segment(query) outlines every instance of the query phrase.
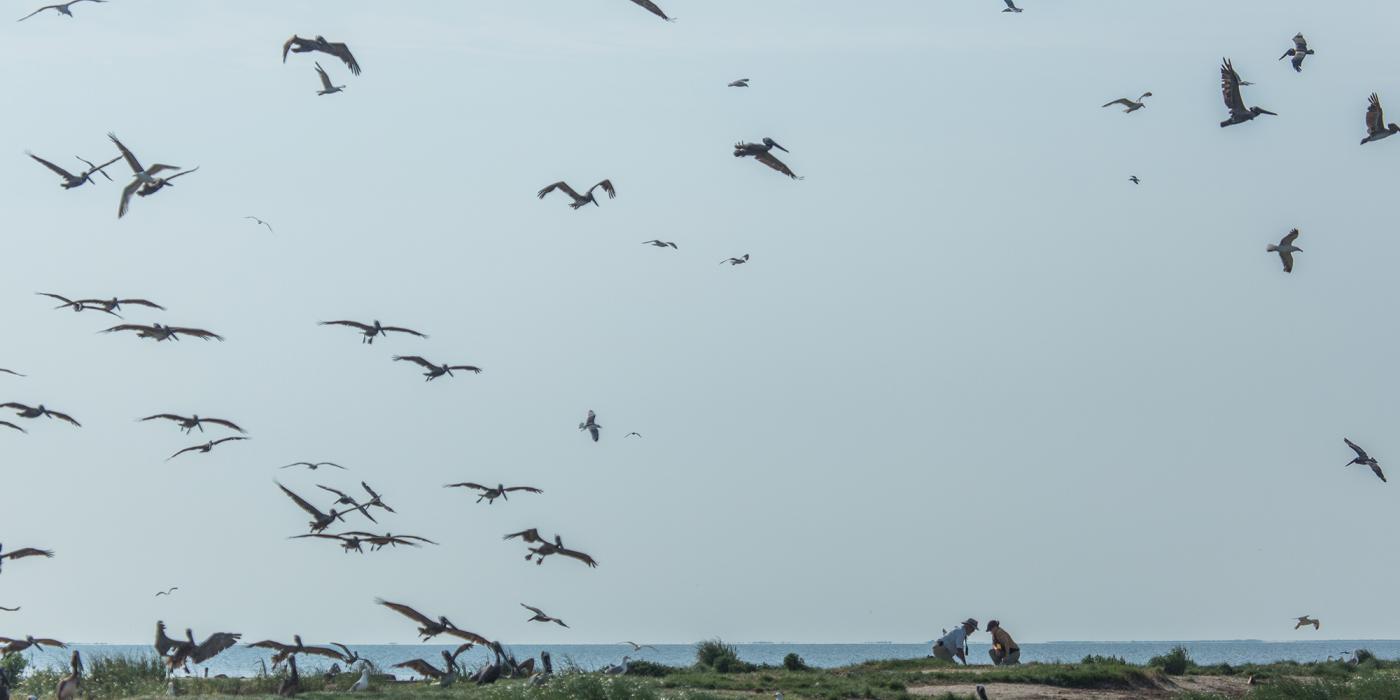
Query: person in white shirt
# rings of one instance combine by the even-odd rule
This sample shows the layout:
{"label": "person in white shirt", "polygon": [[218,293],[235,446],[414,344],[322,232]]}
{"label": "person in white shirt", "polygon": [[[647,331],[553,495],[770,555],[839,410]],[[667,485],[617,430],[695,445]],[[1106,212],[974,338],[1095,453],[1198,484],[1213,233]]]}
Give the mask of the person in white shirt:
{"label": "person in white shirt", "polygon": [[979,625],[976,619],[970,618],[935,642],[931,654],[936,658],[948,661],[960,660],[967,665],[967,636],[978,629]]}

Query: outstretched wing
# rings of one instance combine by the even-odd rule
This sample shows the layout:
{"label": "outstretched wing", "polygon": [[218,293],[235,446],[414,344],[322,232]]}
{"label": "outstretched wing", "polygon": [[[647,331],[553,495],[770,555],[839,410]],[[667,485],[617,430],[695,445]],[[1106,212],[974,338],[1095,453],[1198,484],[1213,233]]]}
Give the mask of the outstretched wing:
{"label": "outstretched wing", "polygon": [[521,606],[535,614],[544,617],[548,617],[548,615],[538,608],[524,604],[522,602]]}
{"label": "outstretched wing", "polygon": [[169,327],[168,330],[173,333],[187,335],[207,340],[211,339],[223,341],[223,337],[217,334],[203,329],[179,327]]}
{"label": "outstretched wing", "polygon": [[1385,476],[1381,468],[1378,463],[1373,463],[1370,465],[1374,474],[1384,482],[1387,481]]}
{"label": "outstretched wing", "polygon": [[299,36],[294,35],[284,43],[282,51],[282,58],[284,64],[290,50],[294,44],[303,41]]}
{"label": "outstretched wing", "polygon": [[788,176],[793,179],[801,179],[787,166],[770,152],[762,152],[755,155],[755,157],[758,161],[779,172]]}
{"label": "outstretched wing", "polygon": [[354,75],[360,75],[361,69],[358,63],[345,43],[329,43],[326,53],[340,58]]}
{"label": "outstretched wing", "polygon": [[391,602],[381,599],[376,599],[376,603],[387,607],[423,625],[430,625],[435,624],[434,621],[412,608],[406,605]]}
{"label": "outstretched wing", "polygon": [[541,489],[533,487],[523,486],[513,487],[505,488],[504,490],[509,492],[518,491],[522,491],[539,494],[544,492]]}
{"label": "outstretched wing", "polygon": [[315,67],[324,89],[329,90],[333,89],[333,86],[325,70],[320,66],[319,62],[316,62]]}
{"label": "outstretched wing", "polygon": [[35,155],[27,152],[30,157],[41,164],[47,167],[54,172],[67,179],[73,179],[76,177],[59,166],[49,161]]}
{"label": "outstretched wing", "polygon": [[380,329],[384,332],[399,332],[408,334],[423,338],[427,338],[429,336],[414,330],[402,327],[390,326],[384,326]]}
{"label": "outstretched wing", "polygon": [[158,419],[166,419],[178,422],[182,422],[186,419],[184,417],[172,414],[158,414],[139,419],[139,422],[143,422]]}
{"label": "outstretched wing", "polygon": [[1120,104],[1126,107],[1132,107],[1132,101],[1126,98],[1121,98],[1105,104],[1101,107],[1106,107],[1111,106],[1116,104]]}
{"label": "outstretched wing", "polygon": [[453,636],[466,640],[475,644],[485,645],[489,645],[490,641],[479,635],[469,631],[458,629],[454,627],[444,630],[444,633]]}
{"label": "outstretched wing", "polygon": [[405,668],[410,669],[422,676],[435,679],[440,678],[445,675],[444,672],[439,670],[423,659],[412,659],[412,660],[392,665],[391,668]]}
{"label": "outstretched wing", "polygon": [[113,133],[109,132],[109,137],[117,146],[122,156],[134,173],[142,173],[144,169],[136,158],[122,143]]}
{"label": "outstretched wing", "polygon": [[535,527],[527,530],[505,535],[503,539],[521,538],[525,543],[541,543],[545,541]]}
{"label": "outstretched wing", "polygon": [[537,194],[538,198],[543,199],[549,193],[557,188],[576,200],[583,198],[564,181],[559,181],[548,186],[540,190]]}
{"label": "outstretched wing", "polygon": [[461,487],[484,491],[491,490],[487,487],[473,482],[461,482],[459,483],[449,484],[444,486],[444,488]]}
{"label": "outstretched wing", "polygon": [[324,485],[316,484],[317,487],[335,494],[342,499],[354,503],[354,499],[350,497],[342,491]]}
{"label": "outstretched wing", "polygon": [[455,366],[451,366],[447,369],[456,370],[467,371],[472,372],[479,375],[482,371],[479,367],[466,365],[457,365]]}
{"label": "outstretched wing", "polygon": [[301,497],[279,483],[278,485],[280,489],[300,507],[309,514],[318,519],[325,516],[311,504]]}
{"label": "outstretched wing", "polygon": [[235,430],[241,433],[245,433],[246,431],[231,421],[223,419],[213,418],[207,418],[205,419],[201,419],[201,422],[219,425]]}
{"label": "outstretched wing", "polygon": [[1297,33],[1292,39],[1295,46],[1296,51],[1300,53],[1306,53],[1308,49],[1307,41],[1301,33]]}
{"label": "outstretched wing", "polygon": [[77,427],[82,427],[80,423],[68,414],[56,411],[47,411],[49,416],[69,423]]}
{"label": "outstretched wing", "polygon": [[1355,451],[1360,459],[1365,460],[1369,459],[1367,453],[1358,445],[1354,443],[1347,438],[1344,438],[1344,442],[1352,449]]}
{"label": "outstretched wing", "polygon": [[657,16],[669,22],[675,21],[675,18],[668,17],[655,3],[650,0],[631,0],[636,4],[642,7]]}
{"label": "outstretched wing", "polygon": [[1227,108],[1235,115],[1247,113],[1240,90],[1240,80],[1229,59],[1224,59],[1221,68],[1221,75],[1222,97]]}
{"label": "outstretched wing", "polygon": [[1366,124],[1369,134],[1374,134],[1386,131],[1383,112],[1377,93],[1372,93],[1369,98],[1369,103],[1366,115]]}
{"label": "outstretched wing", "polygon": [[317,325],[338,325],[354,327],[362,331],[368,332],[373,330],[373,327],[362,323],[346,320],[336,320],[338,321],[322,322]]}
{"label": "outstretched wing", "polygon": [[62,6],[60,5],[49,5],[41,7],[28,15],[27,15],[16,21],[23,21],[45,10],[52,9],[56,9]]}
{"label": "outstretched wing", "polygon": [[1300,233],[1299,229],[1294,228],[1281,240],[1282,245],[1290,245],[1297,239]]}
{"label": "outstretched wing", "polygon": [[597,562],[590,556],[582,552],[559,547],[557,553],[561,555],[576,559],[586,564],[590,567],[597,568]]}
{"label": "outstretched wing", "polygon": [[600,187],[608,194],[609,198],[615,198],[615,189],[609,179],[606,179],[594,185],[589,191],[590,194],[596,189]]}
{"label": "outstretched wing", "polygon": [[202,663],[235,645],[241,637],[241,633],[231,633],[219,632],[212,635],[195,647],[190,658],[197,663]]}
{"label": "outstretched wing", "polygon": [[36,556],[41,556],[47,558],[52,558],[54,554],[52,550],[45,550],[34,548],[22,548],[0,555],[0,559],[17,559]]}
{"label": "outstretched wing", "polygon": [[216,445],[231,441],[246,440],[250,438],[239,436],[232,436],[230,437],[226,437],[215,440],[212,444]]}
{"label": "outstretched wing", "polygon": [[415,363],[427,369],[436,369],[436,366],[421,356],[394,356],[393,361],[407,361]]}

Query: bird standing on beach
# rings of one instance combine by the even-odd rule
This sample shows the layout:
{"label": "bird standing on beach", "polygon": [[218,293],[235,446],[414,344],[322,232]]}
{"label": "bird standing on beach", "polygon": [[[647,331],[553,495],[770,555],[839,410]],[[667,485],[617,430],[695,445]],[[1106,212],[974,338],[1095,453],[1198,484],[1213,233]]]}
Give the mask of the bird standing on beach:
{"label": "bird standing on beach", "polygon": [[1344,466],[1358,465],[1369,466],[1376,476],[1384,482],[1387,481],[1378,462],[1375,458],[1368,455],[1365,450],[1345,437],[1344,442],[1352,449],[1356,452],[1357,456]]}
{"label": "bird standing on beach", "polygon": [[1307,41],[1301,33],[1297,33],[1292,39],[1294,47],[1287,50],[1278,60],[1282,60],[1288,57],[1292,57],[1291,65],[1296,72],[1301,72],[1303,62],[1306,56],[1315,54],[1315,51],[1309,48]]}
{"label": "bird standing on beach", "polygon": [[79,651],[73,650],[70,659],[71,674],[59,680],[56,690],[57,700],[74,700],[77,696],[81,683],[81,677],[83,666]]}
{"label": "bird standing on beach", "polygon": [[1294,266],[1293,253],[1298,252],[1303,252],[1302,248],[1297,247],[1293,244],[1300,234],[1299,229],[1294,228],[1283,237],[1278,244],[1271,244],[1267,246],[1266,251],[1278,253],[1283,265],[1283,271],[1290,274]]}
{"label": "bird standing on beach", "polygon": [[362,663],[361,668],[361,674],[359,678],[348,690],[348,692],[359,692],[366,691],[369,687],[369,667],[367,663]]}
{"label": "bird standing on beach", "polygon": [[1296,618],[1295,630],[1311,624],[1315,630],[1320,629],[1320,621],[1307,615]]}

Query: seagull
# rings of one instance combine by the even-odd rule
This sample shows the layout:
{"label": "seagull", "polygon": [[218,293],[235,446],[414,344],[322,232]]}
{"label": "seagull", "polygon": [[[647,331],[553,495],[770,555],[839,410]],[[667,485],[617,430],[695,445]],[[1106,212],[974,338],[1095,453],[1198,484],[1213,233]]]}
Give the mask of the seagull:
{"label": "seagull", "polygon": [[618,644],[627,645],[631,647],[633,652],[638,652],[644,649],[651,649],[654,651],[659,651],[654,646],[648,645],[638,645],[637,643],[629,641],[623,641]]}
{"label": "seagull", "polygon": [[131,196],[144,185],[149,186],[156,186],[158,182],[163,182],[162,178],[157,178],[155,174],[168,170],[180,170],[179,166],[156,163],[147,168],[142,166],[136,158],[113,133],[109,133],[109,137],[116,145],[134,174],[133,180],[124,188],[119,205],[118,218],[123,217],[127,211]]}
{"label": "seagull", "polygon": [[31,407],[21,403],[13,402],[0,404],[0,409],[4,409],[8,408],[16,411],[19,417],[31,419],[42,417],[54,418],[68,422],[77,427],[81,427],[80,423],[69,415],[65,413],[50,410],[41,404],[36,407]]}
{"label": "seagull", "polygon": [[628,433],[623,437],[625,438],[635,436],[639,438],[640,438],[644,437],[638,432],[633,431]]}
{"label": "seagull", "polygon": [[771,138],[765,137],[760,144],[750,143],[735,143],[733,155],[737,157],[751,156],[771,168],[796,180],[804,179],[795,174],[789,167],[773,155],[771,151],[774,147],[787,153],[787,150]]}
{"label": "seagull", "polygon": [[556,554],[576,559],[593,568],[597,568],[597,562],[590,556],[582,552],[566,548],[562,543],[562,538],[556,534],[553,543],[546,541],[535,527],[527,530],[505,535],[504,539],[510,539],[519,538],[528,544],[538,544],[538,547],[529,548],[529,552],[525,558],[528,561],[535,557],[537,565],[543,564],[545,557]]}
{"label": "seagull", "polygon": [[220,341],[225,340],[222,336],[206,330],[194,328],[166,326],[157,323],[152,325],[128,324],[123,324],[106,329],[100,332],[107,333],[126,331],[135,331],[139,338],[153,338],[158,342],[168,340],[178,341],[178,335],[187,335],[207,340],[212,339]]}
{"label": "seagull", "polygon": [[439,616],[437,620],[433,620],[409,606],[404,604],[390,602],[382,599],[376,599],[376,603],[389,608],[413,620],[419,624],[418,632],[424,642],[440,634],[447,634],[477,644],[488,645],[489,641],[479,635],[460,629],[444,616]]}
{"label": "seagull", "polygon": [[1293,266],[1293,252],[1302,252],[1302,249],[1292,245],[1299,235],[1299,230],[1295,228],[1282,238],[1277,245],[1271,244],[1267,246],[1266,252],[1277,252],[1282,262],[1285,273],[1291,273]]}
{"label": "seagull", "polygon": [[203,424],[207,423],[224,426],[240,433],[246,433],[246,431],[231,421],[217,418],[201,418],[197,414],[189,417],[166,413],[149,416],[138,420],[138,422],[142,422],[159,419],[165,419],[180,423],[179,427],[187,434],[191,433],[193,429],[198,428],[204,433]]}
{"label": "seagull", "polygon": [[300,466],[304,466],[313,471],[323,466],[330,466],[346,470],[347,468],[332,462],[297,462],[279,467],[279,469],[283,469]]}
{"label": "seagull", "polygon": [[168,596],[175,591],[179,589],[178,585],[174,587],[170,587],[169,589],[155,593],[155,597],[159,597],[163,595]]}
{"label": "seagull", "polygon": [[468,371],[479,375],[483,370],[475,366],[465,365],[436,365],[420,356],[394,356],[393,361],[406,361],[415,363],[429,370],[424,373],[427,382],[445,375],[453,376],[453,370]]}
{"label": "seagull", "polygon": [[270,233],[275,233],[275,232],[269,223],[256,216],[244,216],[243,218],[246,220],[252,220],[258,225],[264,226],[268,229]]}
{"label": "seagull", "polygon": [[1007,7],[1001,11],[1004,13],[1009,12],[1018,13],[1022,12],[1022,9],[1015,6],[1013,0],[1004,0]]}
{"label": "seagull", "polygon": [[32,159],[45,166],[65,180],[60,185],[65,189],[72,189],[88,183],[94,183],[90,176],[95,173],[100,173],[110,181],[111,177],[103,170],[122,158],[118,156],[99,166],[80,157],[76,157],[89,165],[88,169],[77,175],[73,174],[61,167],[32,153],[26,152]]}
{"label": "seagull", "polygon": [[647,10],[653,14],[669,22],[674,22],[677,18],[668,17],[655,3],[650,0],[631,0],[636,4]]}
{"label": "seagull", "polygon": [[311,533],[318,533],[324,530],[337,520],[344,520],[343,515],[332,508],[328,513],[323,513],[307,501],[284,486],[278,483],[279,488],[300,507],[314,518],[310,523]]}
{"label": "seagull", "polygon": [[1296,72],[1301,72],[1303,62],[1306,56],[1315,54],[1315,51],[1308,48],[1307,41],[1301,33],[1297,33],[1292,39],[1295,48],[1288,49],[1278,60],[1282,60],[1283,58],[1292,57],[1291,64]]}
{"label": "seagull", "polygon": [[602,672],[606,675],[625,675],[629,669],[630,656],[624,656],[620,664],[612,665],[605,667]]}
{"label": "seagull", "polygon": [[1140,180],[1137,176],[1133,175],[1128,178],[1134,185],[1140,184]]}
{"label": "seagull", "polygon": [[283,63],[285,64],[288,53],[304,53],[318,51],[340,58],[347,66],[351,73],[358,76],[361,72],[360,67],[350,51],[347,44],[330,42],[318,34],[313,40],[294,35],[284,43],[282,55]]}
{"label": "seagull", "polygon": [[652,240],[643,242],[641,243],[655,247],[663,248],[668,247],[678,250],[678,246],[673,242],[665,241],[661,241],[657,239]]}
{"label": "seagull", "polygon": [[1369,142],[1380,140],[1400,131],[1400,127],[1393,123],[1385,124],[1383,112],[1377,93],[1371,93],[1369,100],[1369,106],[1365,117],[1368,135],[1359,142],[1364,145]]}
{"label": "seagull", "polygon": [[731,82],[726,85],[729,87],[738,87],[745,88],[749,87],[750,78],[743,78]]}
{"label": "seagull", "polygon": [[502,483],[493,488],[472,482],[460,482],[462,483],[446,484],[444,488],[460,487],[475,490],[479,492],[476,502],[480,503],[484,498],[490,506],[497,498],[508,500],[507,492],[518,491],[539,494],[544,493],[540,488],[525,486],[504,487]]}
{"label": "seagull", "polygon": [[1145,92],[1135,100],[1127,98],[1121,98],[1102,105],[1103,108],[1117,104],[1125,106],[1124,113],[1131,113],[1135,111],[1146,107],[1145,98],[1153,96],[1151,92]]}
{"label": "seagull", "polygon": [[540,190],[537,194],[538,198],[542,199],[551,192],[557,189],[563,192],[572,198],[571,208],[576,210],[590,203],[599,206],[593,191],[601,187],[607,194],[610,199],[616,198],[616,191],[609,179],[604,179],[588,189],[585,195],[580,195],[564,181],[554,183]]}
{"label": "seagull", "polygon": [[51,558],[55,555],[53,551],[34,548],[30,547],[17,549],[7,552],[3,552],[3,546],[0,544],[0,567],[4,564],[5,560],[12,560],[36,556],[41,556],[47,558]]}
{"label": "seagull", "polygon": [[578,425],[580,431],[587,430],[590,434],[594,442],[599,442],[600,430],[602,426],[596,423],[596,414],[590,409],[587,414],[586,420]]}
{"label": "seagull", "polygon": [[541,609],[521,603],[521,606],[535,614],[526,622],[552,622],[566,628],[570,627],[565,622],[558,618],[552,617],[543,612]]}
{"label": "seagull", "polygon": [[1315,630],[1320,629],[1320,620],[1312,618],[1307,615],[1296,618],[1297,622],[1295,626],[1295,630],[1308,625],[1312,625]]}
{"label": "seagull", "polygon": [[337,93],[343,91],[345,86],[333,86],[327,73],[317,61],[315,67],[323,88],[317,92],[318,96]]}
{"label": "seagull", "polygon": [[319,325],[338,325],[352,327],[362,331],[362,343],[372,344],[376,336],[382,335],[387,337],[388,333],[393,332],[405,333],[426,339],[428,336],[420,332],[408,328],[393,326],[384,326],[377,320],[373,321],[371,325],[349,320],[338,320],[327,322],[319,322]]}
{"label": "seagull", "polygon": [[[45,10],[51,9],[55,10],[60,14],[70,17],[74,16],[69,8],[73,5],[84,0],[70,0],[69,2],[58,4],[44,6],[25,16],[16,21],[23,21]],[[88,0],[90,1],[100,3],[106,2],[108,0]]]}
{"label": "seagull", "polygon": [[1230,117],[1220,123],[1221,128],[1251,120],[1262,114],[1277,116],[1277,114],[1257,106],[1251,107],[1246,107],[1240,90],[1241,82],[1229,59],[1223,59],[1221,69],[1221,77],[1222,95],[1226,106],[1230,113]]}
{"label": "seagull", "polygon": [[1378,462],[1375,458],[1370,456],[1359,446],[1348,439],[1344,437],[1344,442],[1357,453],[1357,457],[1343,466],[1359,465],[1368,466],[1383,483],[1387,481]]}
{"label": "seagull", "polygon": [[750,257],[749,254],[745,253],[740,257],[731,257],[718,263],[721,265],[728,263],[732,266],[742,265],[748,262]]}
{"label": "seagull", "polygon": [[369,687],[369,679],[370,673],[368,664],[361,664],[361,674],[359,678],[348,690],[348,692],[355,692],[366,691]]}
{"label": "seagull", "polygon": [[225,442],[245,440],[250,438],[239,436],[231,436],[209,441],[203,444],[185,448],[171,455],[166,461],[169,461],[182,454],[189,452],[197,451],[201,453],[209,453],[216,446]]}

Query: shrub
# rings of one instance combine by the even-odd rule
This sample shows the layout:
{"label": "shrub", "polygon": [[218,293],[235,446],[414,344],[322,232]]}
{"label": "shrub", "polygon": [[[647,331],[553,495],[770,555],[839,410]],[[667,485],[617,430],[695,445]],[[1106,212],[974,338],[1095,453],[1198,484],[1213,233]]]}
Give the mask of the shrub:
{"label": "shrub", "polygon": [[1084,665],[1109,664],[1118,665],[1128,665],[1128,662],[1123,658],[1115,656],[1104,656],[1091,654],[1084,657],[1080,663]]}
{"label": "shrub", "polygon": [[1175,646],[1167,654],[1152,657],[1148,662],[1149,666],[1161,668],[1167,675],[1181,675],[1195,665],[1189,654],[1188,650],[1183,646]]}
{"label": "shrub", "polygon": [[809,668],[801,656],[796,653],[788,653],[783,660],[783,665],[787,670],[796,672],[809,670]]}
{"label": "shrub", "polygon": [[9,653],[0,658],[0,671],[3,671],[6,677],[12,685],[17,684],[27,666],[27,660],[22,654],[14,653]]}
{"label": "shrub", "polygon": [[662,677],[676,673],[681,669],[645,660],[630,660],[628,668],[627,675],[631,676],[652,677]]}
{"label": "shrub", "polygon": [[714,670],[720,673],[738,673],[754,671],[758,667],[739,659],[736,648],[717,639],[703,641],[696,646],[696,665]]}

